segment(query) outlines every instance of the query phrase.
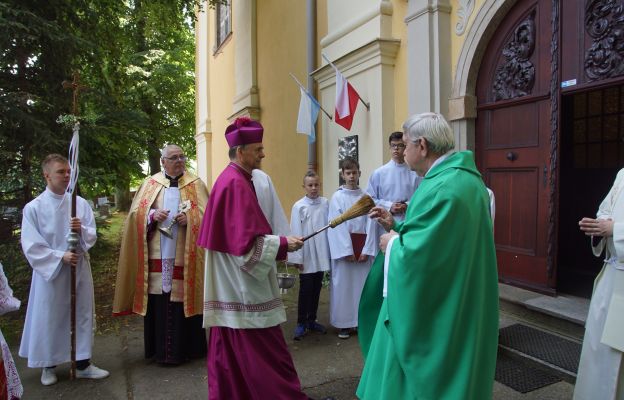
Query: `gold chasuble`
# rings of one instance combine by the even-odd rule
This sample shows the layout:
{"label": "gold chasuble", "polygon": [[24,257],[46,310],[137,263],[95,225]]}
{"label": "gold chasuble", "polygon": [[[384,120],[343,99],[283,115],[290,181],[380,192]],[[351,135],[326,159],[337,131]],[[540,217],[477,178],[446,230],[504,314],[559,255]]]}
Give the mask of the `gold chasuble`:
{"label": "gold chasuble", "polygon": [[[169,187],[170,183],[163,173],[159,172],[144,181],[134,198],[127,218],[125,222],[119,260],[113,306],[113,314],[120,315],[134,313],[146,316],[147,307],[149,274],[148,263],[148,244],[147,233],[149,213],[165,188]],[[178,227],[178,242],[184,240],[183,292],[184,314],[186,318],[203,313],[204,249],[196,245],[205,206],[208,200],[208,192],[202,180],[186,171],[178,180],[178,186],[180,193],[180,202],[190,200],[191,208],[186,212],[188,225]],[[171,213],[176,214],[178,210],[171,210]],[[160,235],[157,230],[154,235]]]}

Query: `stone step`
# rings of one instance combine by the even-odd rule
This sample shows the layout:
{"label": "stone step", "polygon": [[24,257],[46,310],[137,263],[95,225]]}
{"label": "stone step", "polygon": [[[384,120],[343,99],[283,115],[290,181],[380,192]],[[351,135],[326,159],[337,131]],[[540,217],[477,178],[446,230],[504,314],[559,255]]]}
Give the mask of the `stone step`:
{"label": "stone step", "polygon": [[561,295],[554,297],[545,295],[504,284],[499,284],[500,314],[508,316],[518,321],[581,342],[584,334],[584,326],[589,306],[589,299],[567,295]]}

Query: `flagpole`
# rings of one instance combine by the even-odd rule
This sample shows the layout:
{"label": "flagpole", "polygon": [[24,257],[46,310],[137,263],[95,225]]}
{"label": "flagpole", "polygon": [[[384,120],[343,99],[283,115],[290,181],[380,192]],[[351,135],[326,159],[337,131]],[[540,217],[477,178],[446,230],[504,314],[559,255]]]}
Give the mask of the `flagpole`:
{"label": "flagpole", "polygon": [[[289,75],[293,78],[300,88],[306,92],[306,94],[312,98],[313,98],[303,85],[301,84],[293,74],[289,72]],[[333,120],[333,118],[319,103],[319,107],[330,120]]]}
{"label": "flagpole", "polygon": [[355,91],[357,96],[358,96],[358,98],[367,109],[369,112],[370,110],[370,103],[365,102],[360,96],[358,92],[357,94],[357,91]]}
{"label": "flagpole", "polygon": [[[356,94],[358,98],[361,102],[367,109],[369,112],[370,110],[370,103],[365,102],[361,97],[357,91],[355,91]],[[329,64],[332,67],[337,71],[339,71],[337,67],[322,53],[321,54],[321,55]]]}

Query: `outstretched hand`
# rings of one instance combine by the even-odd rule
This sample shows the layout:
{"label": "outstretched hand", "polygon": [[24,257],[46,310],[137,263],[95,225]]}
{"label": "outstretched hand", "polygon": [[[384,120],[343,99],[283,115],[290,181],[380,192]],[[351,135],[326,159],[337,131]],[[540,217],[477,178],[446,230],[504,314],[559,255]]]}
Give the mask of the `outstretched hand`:
{"label": "outstretched hand", "polygon": [[381,207],[377,206],[371,209],[368,214],[369,218],[375,219],[387,232],[391,230],[394,225],[394,219],[391,213],[387,210]]}
{"label": "outstretched hand", "polygon": [[302,237],[288,236],[286,237],[288,244],[288,252],[292,252],[297,250],[301,248],[302,247],[304,243],[302,239],[304,239]]}

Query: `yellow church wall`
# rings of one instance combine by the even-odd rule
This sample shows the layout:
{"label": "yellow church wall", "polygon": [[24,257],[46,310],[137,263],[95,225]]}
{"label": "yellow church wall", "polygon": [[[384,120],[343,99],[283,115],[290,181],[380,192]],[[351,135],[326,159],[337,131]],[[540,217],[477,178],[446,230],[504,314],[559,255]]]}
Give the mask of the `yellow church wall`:
{"label": "yellow church wall", "polygon": [[[263,169],[271,176],[287,216],[289,216],[292,204],[303,195],[301,180],[308,167],[308,148],[307,137],[296,133],[296,126],[300,95],[297,85],[289,76],[290,71],[306,86],[307,82],[306,38],[307,30],[306,1],[263,0],[256,2],[256,36],[257,82],[260,114],[260,119],[265,128],[264,142],[266,157],[263,162]],[[211,131],[211,153],[208,157],[209,176],[213,182],[227,164],[227,145],[223,134],[233,112],[233,103],[236,95],[235,66],[236,21],[233,19],[232,34],[214,55],[214,10],[209,10],[207,34],[209,54],[208,58],[209,92],[209,115]],[[409,4],[403,0],[392,0],[393,7],[391,36],[401,41],[395,60],[394,73],[394,104],[393,129],[399,130],[407,116],[408,105],[407,28],[404,20]],[[328,0],[317,0],[316,69],[321,65],[320,40],[328,35]],[[317,168],[324,181],[323,160],[323,133],[319,122],[317,128]],[[385,145],[382,150],[384,163],[391,157]],[[454,41],[454,61],[459,52]],[[318,100],[321,94],[317,88],[313,94]],[[382,132],[383,143],[390,132]],[[333,190],[322,194],[327,197],[332,195]],[[328,118],[320,113],[319,121]],[[327,109],[333,116],[333,109]]]}
{"label": "yellow church wall", "polygon": [[[321,49],[319,45],[321,39],[328,34],[327,7],[327,0],[317,0],[317,17],[316,38],[315,42],[316,46],[316,62],[315,69],[319,67],[322,59],[321,54]],[[323,154],[322,149],[324,148],[323,143],[325,139],[322,129],[322,124],[319,122],[324,118],[328,118],[320,113],[317,125],[317,140],[316,144],[317,158],[317,171],[321,179],[321,195],[327,197],[331,196],[332,193],[324,193],[322,189],[323,187],[322,182],[324,175],[323,164],[322,160]],[[315,97],[318,101],[320,98],[320,92],[317,85],[315,93]],[[327,110],[331,114],[333,110]]]}
{"label": "yellow church wall", "polygon": [[257,72],[260,109],[260,118],[264,128],[264,136],[263,141],[266,157],[263,161],[263,170],[271,176],[284,209],[288,217],[294,202],[303,196],[301,180],[307,170],[308,150],[307,136],[296,133],[296,128],[300,97],[299,87],[288,73],[292,73],[305,87],[307,83],[306,26],[306,3],[302,1],[278,0],[263,0],[257,2]]}
{"label": "yellow church wall", "polygon": [[210,157],[209,163],[211,170],[210,172],[214,181],[229,162],[227,153],[228,147],[224,135],[225,130],[229,123],[228,118],[232,113],[232,104],[235,93],[234,74],[234,43],[236,26],[232,25],[232,32],[234,32],[221,46],[214,54],[215,32],[214,23],[215,19],[214,15],[214,11],[211,11],[210,19],[209,40],[211,54],[209,59],[210,89],[210,108],[212,132],[212,153]]}
{"label": "yellow church wall", "polygon": [[[407,31],[404,19],[407,12],[407,2],[400,0],[395,0],[393,4],[392,29],[392,37],[400,40],[400,46],[395,60],[394,77],[395,111],[394,119],[395,119],[394,130],[400,131],[403,123],[407,118],[408,109],[407,76],[408,72],[407,67]],[[386,145],[384,149],[384,162],[390,160],[390,152]],[[390,132],[384,132],[384,143],[387,143],[387,138]]]}
{"label": "yellow church wall", "polygon": [[[473,10],[469,17],[463,34],[457,35],[455,30],[459,20],[458,12],[452,12],[451,15],[450,33],[451,41],[451,51],[452,53],[451,58],[452,62],[451,75],[449,79],[453,80],[457,70],[457,64],[461,50],[466,38],[466,34],[470,29],[479,10],[482,7],[486,0],[476,0]],[[453,0],[451,3],[453,9],[455,10],[459,8],[459,0]]]}

